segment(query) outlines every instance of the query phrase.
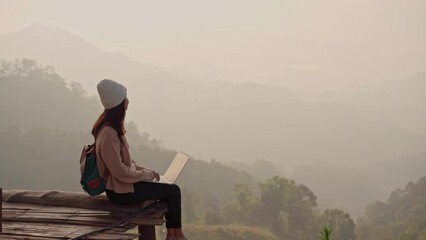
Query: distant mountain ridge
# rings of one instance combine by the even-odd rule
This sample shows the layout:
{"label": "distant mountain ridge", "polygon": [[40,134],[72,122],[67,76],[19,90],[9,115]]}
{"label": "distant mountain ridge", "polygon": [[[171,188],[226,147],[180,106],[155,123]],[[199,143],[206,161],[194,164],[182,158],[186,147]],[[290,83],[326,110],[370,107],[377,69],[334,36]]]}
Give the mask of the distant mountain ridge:
{"label": "distant mountain ridge", "polygon": [[[0,47],[1,57],[10,60],[18,57],[32,58],[44,65],[52,65],[60,75],[66,78],[67,82],[74,81],[81,83],[89,93],[94,94],[96,83],[103,78],[115,79],[125,84],[128,88],[130,103],[127,119],[138,123],[139,129],[163,141],[168,148],[184,151],[199,159],[214,159],[218,161],[252,162],[257,159],[263,159],[273,163],[277,170],[283,169],[292,176],[294,167],[326,162],[344,165],[345,169],[356,168],[366,175],[365,167],[375,162],[382,163],[390,159],[403,159],[404,157],[424,153],[425,134],[400,127],[397,122],[387,121],[385,115],[381,114],[382,105],[378,105],[363,96],[374,96],[375,91],[364,95],[356,93],[347,102],[333,97],[320,101],[302,101],[285,87],[272,87],[254,83],[235,84],[223,82],[208,86],[200,86],[193,83],[201,79],[188,75],[179,74],[160,68],[135,62],[121,54],[107,53],[79,37],[59,30],[41,25],[36,25],[20,32],[0,35]],[[11,115],[1,115],[6,122],[24,121],[32,123],[45,121],[45,117],[35,115],[34,110],[54,112],[62,106],[68,106],[73,100],[57,100],[59,95],[68,98],[68,93],[63,94],[48,86],[53,92],[45,95],[37,91],[36,85],[29,89],[25,84],[17,88],[10,88],[11,81],[1,81],[0,86],[0,109]],[[63,115],[56,116],[55,123],[59,126],[69,122],[69,128],[81,129],[86,126],[90,128],[95,117],[101,110],[99,104],[93,108],[94,113],[74,118]],[[392,104],[387,104],[388,116],[397,116],[399,112]],[[50,104],[57,104],[56,108],[45,109],[46,105],[42,104],[32,107],[39,99]],[[411,97],[417,100],[421,87],[412,93],[407,89],[407,94],[413,93]],[[69,108],[71,114],[79,109]],[[423,82],[421,73],[418,82]],[[325,186],[332,189],[337,185]],[[348,187],[358,186],[359,182]],[[416,114],[417,109],[409,113]]]}
{"label": "distant mountain ridge", "polygon": [[[20,31],[0,35],[0,51],[4,59],[11,60],[18,58],[31,58],[36,60],[43,65],[52,65],[65,79],[80,82],[89,93],[95,93],[95,87],[99,79],[109,77],[122,79],[120,72],[124,71],[128,74],[135,74],[139,72],[158,71],[153,67],[146,67],[143,69],[142,65],[119,53],[107,53],[98,48],[93,44],[74,34],[52,27],[40,24],[34,24]],[[119,66],[117,69],[112,66]]]}
{"label": "distant mountain ridge", "polygon": [[[4,74],[5,64],[1,61],[0,76],[0,144],[0,181],[5,189],[21,188],[28,189],[48,189],[82,191],[79,182],[79,159],[83,145],[92,144],[94,140],[91,134],[91,127],[102,110],[97,100],[87,97],[83,91],[76,91],[71,87],[67,87],[60,77],[49,79],[43,73],[45,67],[29,70],[17,61],[12,64],[13,74]],[[192,157],[179,178],[178,182],[187,196],[194,193],[203,198],[223,203],[229,201],[233,198],[233,188],[235,184],[243,182],[254,187],[255,183],[248,173],[225,165],[215,161],[202,161]],[[132,158],[143,166],[164,173],[176,152],[160,144],[146,133],[140,134],[136,124],[126,122],[126,137],[129,142]]]}
{"label": "distant mountain ridge", "polygon": [[27,129],[36,126],[48,127],[51,129],[56,129],[60,131],[79,132],[84,132],[89,133],[93,123],[101,111],[100,105],[93,99],[78,96],[65,86],[63,82],[53,82],[47,81],[41,77],[34,77],[30,78],[22,76],[9,77],[1,77],[0,86],[0,108],[1,110],[0,123],[6,126],[15,126],[23,129]]}
{"label": "distant mountain ridge", "polygon": [[351,108],[357,115],[366,116],[392,124],[396,126],[402,127],[417,134],[426,135],[426,112],[423,110],[426,105],[426,96],[423,92],[426,87],[426,70],[412,75],[402,79],[396,79],[389,81],[379,83],[350,91],[332,92],[325,92],[316,98],[315,101],[326,102],[331,102]]}
{"label": "distant mountain ridge", "polygon": [[192,152],[196,156],[206,159],[213,158],[225,161],[251,161],[258,158],[263,158],[278,164],[289,166],[319,161],[324,158],[333,161],[356,162],[381,161],[394,156],[404,156],[417,152],[421,145],[422,137],[399,128],[391,124],[364,117],[355,113],[348,107],[328,102],[324,103],[304,102],[299,99],[286,88],[268,87],[253,83],[239,84],[224,83],[208,87],[201,87],[182,79],[167,70],[148,65],[139,64],[122,55],[103,52],[92,44],[76,36],[57,29],[38,24],[18,32],[0,36],[0,50],[7,58],[22,57],[33,58],[43,64],[54,65],[58,73],[67,80],[80,82],[88,91],[93,93],[96,83],[104,77],[119,80],[128,87],[130,102],[128,119],[139,123],[140,128],[163,140],[170,147]]}

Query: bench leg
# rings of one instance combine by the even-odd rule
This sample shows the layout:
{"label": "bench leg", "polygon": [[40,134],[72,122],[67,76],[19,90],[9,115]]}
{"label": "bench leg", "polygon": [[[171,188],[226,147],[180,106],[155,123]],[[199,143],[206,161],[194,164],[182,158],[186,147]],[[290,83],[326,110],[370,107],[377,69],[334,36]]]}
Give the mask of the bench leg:
{"label": "bench leg", "polygon": [[0,234],[2,231],[2,188],[0,188]]}
{"label": "bench leg", "polygon": [[139,225],[138,227],[139,235],[140,233],[139,240],[156,240],[155,227],[156,226]]}

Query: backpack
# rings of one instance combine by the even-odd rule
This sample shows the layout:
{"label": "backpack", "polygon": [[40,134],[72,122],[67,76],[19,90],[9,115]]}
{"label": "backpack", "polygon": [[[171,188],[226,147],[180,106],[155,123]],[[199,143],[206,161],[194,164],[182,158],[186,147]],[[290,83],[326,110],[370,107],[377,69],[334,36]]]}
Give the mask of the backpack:
{"label": "backpack", "polygon": [[92,196],[98,195],[104,192],[106,188],[105,180],[100,176],[96,160],[96,156],[95,143],[91,145],[85,145],[83,148],[80,160],[80,166],[81,178],[80,183],[83,189],[87,193]]}

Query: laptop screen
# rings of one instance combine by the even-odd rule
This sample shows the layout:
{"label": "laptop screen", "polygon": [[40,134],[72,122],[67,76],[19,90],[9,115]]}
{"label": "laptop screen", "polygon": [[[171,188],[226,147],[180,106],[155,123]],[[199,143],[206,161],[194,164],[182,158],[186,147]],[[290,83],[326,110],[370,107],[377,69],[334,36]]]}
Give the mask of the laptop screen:
{"label": "laptop screen", "polygon": [[178,152],[167,170],[163,176],[165,178],[169,181],[169,182],[174,183],[182,170],[186,164],[189,158],[190,157],[181,152]]}

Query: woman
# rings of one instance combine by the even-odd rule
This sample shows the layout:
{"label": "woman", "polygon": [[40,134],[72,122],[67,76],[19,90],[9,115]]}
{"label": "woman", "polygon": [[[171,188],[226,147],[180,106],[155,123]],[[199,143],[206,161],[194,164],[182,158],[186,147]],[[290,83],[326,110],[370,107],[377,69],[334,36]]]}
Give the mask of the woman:
{"label": "woman", "polygon": [[93,126],[92,133],[95,139],[96,145],[96,154],[98,161],[98,168],[101,175],[106,181],[106,193],[109,200],[118,204],[130,204],[142,202],[151,199],[161,199],[167,202],[169,211],[166,215],[166,219],[167,235],[166,240],[186,240],[181,225],[181,199],[180,188],[174,184],[162,184],[154,181],[159,179],[159,174],[152,170],[139,166],[131,158],[129,152],[129,147],[125,135],[126,132],[124,126],[125,115],[129,102],[127,98],[127,89],[122,85],[112,80],[104,79],[96,86],[102,103],[105,109]]}

